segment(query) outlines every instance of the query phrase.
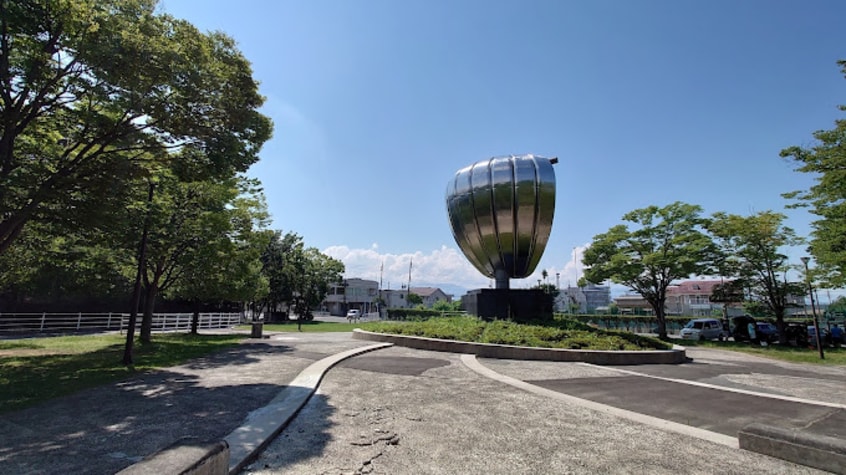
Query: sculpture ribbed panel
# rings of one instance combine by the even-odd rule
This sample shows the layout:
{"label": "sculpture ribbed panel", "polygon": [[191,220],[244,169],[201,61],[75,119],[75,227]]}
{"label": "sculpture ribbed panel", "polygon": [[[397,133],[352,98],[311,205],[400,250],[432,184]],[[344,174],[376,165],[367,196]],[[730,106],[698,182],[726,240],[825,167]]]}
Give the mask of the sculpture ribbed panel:
{"label": "sculpture ribbed panel", "polygon": [[446,199],[448,212],[454,238],[459,247],[471,263],[484,275],[494,279],[498,270],[505,271],[510,278],[525,278],[534,271],[544,251],[551,231],[555,202],[555,173],[550,159],[531,155],[513,155],[493,158],[477,162],[458,171],[448,186]]}

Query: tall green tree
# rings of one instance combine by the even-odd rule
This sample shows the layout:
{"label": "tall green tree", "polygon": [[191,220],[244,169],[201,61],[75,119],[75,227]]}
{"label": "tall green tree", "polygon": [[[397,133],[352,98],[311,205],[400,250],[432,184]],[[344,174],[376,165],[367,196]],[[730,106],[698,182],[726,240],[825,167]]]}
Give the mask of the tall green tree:
{"label": "tall green tree", "polygon": [[[811,147],[792,146],[781,151],[781,157],[789,158],[798,164],[797,172],[812,174],[817,182],[810,189],[785,193],[785,197],[798,200],[793,206],[807,208],[818,217],[812,224],[813,228],[809,245],[809,249],[817,265],[816,272],[820,274],[826,287],[835,288],[846,286],[846,120],[838,119],[833,129],[816,131],[813,135],[817,142]],[[837,61],[843,74],[846,75],[846,61]],[[839,110],[846,111],[846,105],[840,105]]]}
{"label": "tall green tree", "polygon": [[784,251],[789,247],[803,244],[804,240],[796,235],[794,231],[783,224],[786,217],[782,214],[769,211],[764,211],[748,216],[742,216],[724,213],[715,213],[707,228],[714,237],[722,252],[718,267],[721,275],[734,277],[747,291],[747,299],[758,303],[757,307],[766,309],[769,316],[776,319],[781,341],[786,343],[786,336],[784,332],[784,318],[796,297],[804,295],[804,286],[798,282],[788,282],[786,274],[792,267]]}
{"label": "tall green tree", "polygon": [[262,272],[266,275],[269,282],[269,290],[266,301],[260,302],[260,309],[268,308],[274,310],[278,305],[285,304],[298,316],[298,321],[309,318],[311,309],[315,308],[325,297],[331,284],[341,281],[344,270],[343,263],[320,252],[316,248],[306,247],[300,235],[288,232],[284,235],[277,230],[262,255],[261,260],[263,265]]}
{"label": "tall green tree", "polygon": [[595,236],[592,243],[583,256],[583,263],[586,267],[584,277],[588,282],[599,284],[608,280],[626,286],[643,297],[651,306],[658,323],[659,337],[667,339],[665,312],[666,290],[673,281],[688,278],[692,275],[710,273],[716,256],[716,248],[712,240],[703,230],[707,220],[701,217],[702,210],[699,206],[678,202],[663,207],[653,206],[632,211],[623,216],[623,220],[634,224],[633,228],[623,224],[612,227],[609,231]]}
{"label": "tall green tree", "polygon": [[[262,198],[244,194],[256,190],[249,181],[239,177],[223,180],[208,180],[185,183],[171,176],[160,180],[148,235],[148,257],[142,268],[144,291],[144,310],[140,336],[142,342],[150,342],[153,310],[158,296],[176,286],[189,274],[194,284],[199,284],[195,270],[198,265],[204,263],[203,259],[216,252],[234,251],[232,239],[244,240],[237,236],[253,232],[253,225],[263,226],[267,219]],[[221,276],[213,273],[208,275],[208,283],[212,283]],[[231,258],[240,256],[220,254],[219,258]]]}
{"label": "tall green tree", "polygon": [[[56,219],[74,209],[73,200],[92,205],[96,200],[82,199],[109,189],[129,175],[143,172],[151,161],[173,161],[181,174],[228,176],[246,169],[257,160],[260,147],[271,135],[271,122],[257,111],[263,102],[246,59],[238,51],[233,40],[222,33],[203,34],[187,22],[156,13],[156,0],[0,0],[0,255],[10,247],[30,221]],[[94,212],[90,205],[78,214]]]}
{"label": "tall green tree", "polygon": [[294,310],[297,315],[298,325],[303,321],[312,319],[311,310],[319,305],[325,297],[331,284],[341,282],[344,266],[342,262],[320,252],[315,248],[311,247],[303,250],[295,260],[295,273],[293,277],[294,287],[292,294],[292,301]]}
{"label": "tall green tree", "polygon": [[828,307],[827,311],[833,313],[837,312],[841,316],[846,316],[846,296],[840,296],[830,303]]}
{"label": "tall green tree", "polygon": [[268,217],[262,196],[241,193],[222,214],[229,215],[226,224],[217,233],[207,232],[204,244],[191,250],[184,258],[186,264],[180,279],[166,292],[167,297],[184,299],[193,302],[194,308],[191,331],[197,333],[200,307],[202,303],[234,302],[251,302],[265,298],[269,290],[267,278],[262,274],[260,256],[271,236],[271,232],[264,228]]}
{"label": "tall green tree", "polygon": [[256,313],[260,313],[266,308],[273,312],[280,305],[292,302],[296,283],[298,268],[298,262],[305,248],[302,237],[293,232],[289,232],[283,235],[281,231],[276,230],[273,233],[261,255],[262,273],[268,281],[268,292],[265,297],[255,302],[258,308]]}

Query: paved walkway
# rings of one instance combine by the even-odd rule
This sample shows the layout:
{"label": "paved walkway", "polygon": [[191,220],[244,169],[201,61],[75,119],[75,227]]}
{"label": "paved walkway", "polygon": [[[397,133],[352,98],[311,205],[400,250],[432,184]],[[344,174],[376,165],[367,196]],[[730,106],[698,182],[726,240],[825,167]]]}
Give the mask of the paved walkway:
{"label": "paved walkway", "polygon": [[84,391],[34,407],[0,416],[0,474],[112,474],[181,439],[201,441],[220,440],[240,425],[251,412],[266,405],[302,371],[314,362],[335,353],[370,344],[350,339],[349,333],[324,333],[291,340],[285,338],[250,340],[236,347],[188,364],[149,374],[139,375],[126,381]]}
{"label": "paved walkway", "polygon": [[[844,438],[842,416],[846,401],[846,368],[791,365],[728,352],[692,349],[693,363],[675,366],[599,367],[584,364],[493,360],[472,360],[499,377],[481,374],[465,356],[392,347],[347,359],[328,371],[317,392],[291,423],[243,473],[533,473],[818,473],[811,469],[722,444],[747,420],[765,416],[768,422],[810,426]],[[262,340],[250,340],[235,348],[196,362],[81,393],[0,417],[0,473],[113,473],[184,437],[200,441],[223,439],[250,417],[250,413],[268,404],[309,365],[330,355],[372,344],[352,339],[349,333],[289,333]],[[667,428],[695,427],[687,433]],[[624,414],[646,414],[642,421]],[[700,437],[701,433],[718,434],[717,438]],[[507,382],[524,382],[529,390]],[[579,404],[585,398],[595,405]]]}

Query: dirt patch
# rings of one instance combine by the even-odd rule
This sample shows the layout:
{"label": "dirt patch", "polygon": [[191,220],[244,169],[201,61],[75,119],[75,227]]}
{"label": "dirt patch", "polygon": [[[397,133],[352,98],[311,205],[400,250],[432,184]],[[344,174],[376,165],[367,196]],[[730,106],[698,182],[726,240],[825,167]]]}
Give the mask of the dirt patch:
{"label": "dirt patch", "polygon": [[43,349],[21,348],[16,349],[6,349],[0,350],[0,358],[9,357],[23,357],[42,356],[64,354],[70,354],[70,353],[53,350]]}

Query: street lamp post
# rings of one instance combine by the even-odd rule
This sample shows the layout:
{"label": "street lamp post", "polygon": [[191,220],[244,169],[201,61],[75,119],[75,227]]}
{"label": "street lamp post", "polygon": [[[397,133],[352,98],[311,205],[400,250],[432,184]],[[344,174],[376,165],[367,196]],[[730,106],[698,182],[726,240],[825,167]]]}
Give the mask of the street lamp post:
{"label": "street lamp post", "polygon": [[813,318],[813,322],[815,330],[815,339],[817,348],[818,348],[820,359],[824,359],[824,351],[822,345],[819,325],[818,322],[813,290],[813,289],[809,273],[808,265],[810,258],[806,256],[799,259],[804,263],[805,271],[805,276],[808,286],[811,302]]}

